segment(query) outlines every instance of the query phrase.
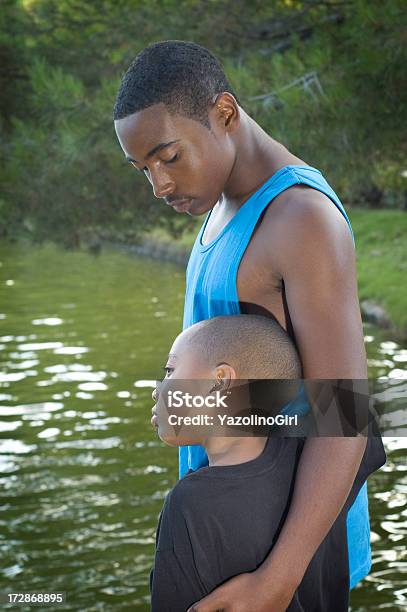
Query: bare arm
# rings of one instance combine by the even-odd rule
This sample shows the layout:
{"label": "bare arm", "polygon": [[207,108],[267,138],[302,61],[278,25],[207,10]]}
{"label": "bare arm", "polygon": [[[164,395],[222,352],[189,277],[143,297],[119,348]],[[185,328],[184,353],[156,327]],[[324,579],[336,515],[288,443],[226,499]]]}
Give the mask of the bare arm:
{"label": "bare arm", "polygon": [[[308,189],[295,192],[293,203],[285,201],[279,210],[264,219],[256,240],[264,240],[262,247],[266,250],[275,271],[276,265],[285,284],[287,301],[302,362],[304,378],[324,379],[347,378],[367,379],[367,367],[362,325],[357,294],[355,255],[351,234],[345,220],[335,206],[314,191]],[[308,438],[304,447],[297,473],[290,509],[279,537],[269,556],[256,572],[235,577],[190,609],[199,612],[212,612],[220,608],[226,611],[281,612],[286,610],[313,556],[340,512],[349,494],[366,447],[366,438]],[[298,206],[299,195],[302,199]]]}
{"label": "bare arm", "polygon": [[[301,213],[287,210],[281,215],[279,236],[290,236],[289,241],[280,240],[274,243],[274,259],[278,258],[279,269],[285,282],[287,301],[302,362],[304,378],[367,378],[367,367],[357,289],[354,245],[346,221],[332,204],[320,199],[312,200],[308,191]],[[308,438],[304,447],[297,474],[291,507],[278,541],[263,567],[264,571],[278,563],[288,569],[295,582],[299,583],[312,557],[340,512],[352,486],[366,446],[366,437],[332,438]]]}

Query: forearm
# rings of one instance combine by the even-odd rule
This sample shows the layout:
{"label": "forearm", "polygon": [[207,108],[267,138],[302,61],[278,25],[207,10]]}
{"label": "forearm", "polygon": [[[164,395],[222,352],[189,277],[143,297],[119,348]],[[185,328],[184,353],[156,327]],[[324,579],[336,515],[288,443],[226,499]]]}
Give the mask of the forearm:
{"label": "forearm", "polygon": [[310,438],[306,440],[298,467],[292,500],[288,514],[278,539],[270,554],[261,567],[262,572],[270,573],[270,577],[276,577],[276,569],[281,579],[289,578],[293,585],[299,584],[312,558],[340,512],[350,492],[363,456],[367,441],[366,437],[338,438],[321,437],[323,438]]}

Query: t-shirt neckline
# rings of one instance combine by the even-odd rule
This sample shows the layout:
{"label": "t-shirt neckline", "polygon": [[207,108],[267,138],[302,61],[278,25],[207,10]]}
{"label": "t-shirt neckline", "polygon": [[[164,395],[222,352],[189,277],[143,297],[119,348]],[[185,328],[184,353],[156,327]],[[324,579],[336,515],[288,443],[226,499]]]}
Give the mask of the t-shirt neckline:
{"label": "t-shirt neckline", "polygon": [[241,463],[228,465],[208,466],[202,467],[195,471],[189,473],[185,476],[205,476],[227,478],[241,478],[252,477],[261,473],[265,470],[273,470],[283,448],[284,437],[270,435],[270,431],[265,444],[261,453],[253,459]]}

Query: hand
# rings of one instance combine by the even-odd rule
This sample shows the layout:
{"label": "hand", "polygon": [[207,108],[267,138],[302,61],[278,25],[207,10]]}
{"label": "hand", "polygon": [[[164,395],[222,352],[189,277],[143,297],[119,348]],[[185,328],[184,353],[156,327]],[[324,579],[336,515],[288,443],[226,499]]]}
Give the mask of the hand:
{"label": "hand", "polygon": [[274,584],[258,569],[257,571],[236,576],[220,586],[207,596],[190,607],[186,612],[286,612],[296,590],[295,586],[281,583],[281,580]]}

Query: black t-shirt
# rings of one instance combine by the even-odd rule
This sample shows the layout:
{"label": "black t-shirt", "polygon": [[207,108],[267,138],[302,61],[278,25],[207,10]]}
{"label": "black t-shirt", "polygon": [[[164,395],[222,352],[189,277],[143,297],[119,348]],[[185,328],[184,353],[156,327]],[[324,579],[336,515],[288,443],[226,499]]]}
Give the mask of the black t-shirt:
{"label": "black t-shirt", "polygon": [[[255,460],[235,465],[206,467],[190,472],[174,486],[167,496],[160,517],[157,531],[155,563],[150,578],[153,612],[183,612],[228,579],[239,574],[257,569],[266,558],[277,539],[287,515],[294,487],[296,471],[304,443],[304,438],[269,437],[262,453]],[[349,590],[349,567],[347,545],[346,514],[367,476],[386,461],[381,441],[371,441],[380,451],[373,454],[367,451],[347,502],[311,561],[287,612],[341,612],[348,610]]]}

